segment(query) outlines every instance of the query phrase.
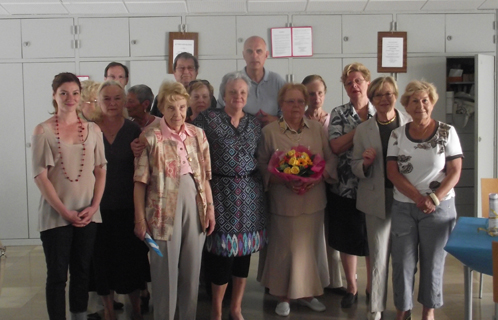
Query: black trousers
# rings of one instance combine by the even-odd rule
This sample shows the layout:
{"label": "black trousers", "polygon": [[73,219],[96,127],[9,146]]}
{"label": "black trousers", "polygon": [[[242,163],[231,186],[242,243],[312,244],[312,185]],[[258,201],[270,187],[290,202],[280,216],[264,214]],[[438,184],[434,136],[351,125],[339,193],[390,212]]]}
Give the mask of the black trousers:
{"label": "black trousers", "polygon": [[46,295],[47,308],[50,320],[65,320],[65,290],[67,279],[68,269],[70,274],[69,289],[69,300],[70,310],[73,314],[87,311],[88,297],[88,285],[90,264],[93,251],[97,227],[96,223],[91,223],[86,226],[81,228],[75,227],[71,225],[51,229],[41,232],[41,238],[47,266]]}

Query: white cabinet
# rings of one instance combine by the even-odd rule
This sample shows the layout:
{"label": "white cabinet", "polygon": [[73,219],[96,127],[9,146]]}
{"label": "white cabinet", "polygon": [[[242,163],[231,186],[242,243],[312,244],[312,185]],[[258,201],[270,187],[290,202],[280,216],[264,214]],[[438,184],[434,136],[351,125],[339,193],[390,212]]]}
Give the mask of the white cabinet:
{"label": "white cabinet", "polygon": [[[4,119],[0,128],[0,134],[3,138],[0,144],[3,154],[0,158],[0,168],[2,168],[2,182],[0,185],[0,210],[1,214],[0,233],[2,239],[22,239],[28,238],[28,218],[27,201],[26,178],[26,156],[24,136],[24,116],[23,99],[22,64],[18,63],[14,64],[0,64],[0,74],[7,76],[0,77],[0,88],[2,88],[2,93],[0,96],[0,104],[5,112]],[[32,168],[28,166],[28,171]]]}
{"label": "white cabinet", "polygon": [[294,82],[301,83],[306,76],[314,74],[320,75],[324,80],[327,86],[326,98],[324,104],[324,110],[329,112],[334,108],[342,104],[342,97],[343,87],[340,78],[342,71],[342,58],[337,58],[333,59],[329,58],[315,58],[311,59],[303,58],[294,58],[292,61],[292,73],[294,77]]}
{"label": "white cabinet", "polygon": [[[49,118],[54,110],[52,103],[52,93],[51,86],[54,76],[61,72],[75,72],[75,63],[69,62],[65,63],[26,63],[23,65],[24,91],[24,120],[26,144],[31,143],[31,136],[35,126]],[[27,190],[28,192],[29,238],[39,238],[38,225],[38,208],[40,197],[40,193],[34,182],[31,170],[32,166],[31,155],[32,151],[30,147],[26,149]]]}
{"label": "white cabinet", "polygon": [[303,26],[311,26],[313,34],[313,54],[340,54],[342,51],[342,26],[341,15],[296,15],[292,17],[292,22],[294,27]]}
{"label": "white cabinet", "polygon": [[129,57],[130,53],[129,46],[129,33],[128,18],[79,18],[78,23],[79,55],[81,57]]}
{"label": "white cabinet", "polygon": [[445,14],[398,14],[396,17],[397,27],[397,31],[403,31],[407,32],[407,49],[408,53],[445,53]]}
{"label": "white cabinet", "polygon": [[432,118],[444,122],[446,121],[446,57],[420,57],[418,58],[408,58],[407,65],[407,73],[399,73],[397,81],[399,92],[398,102],[396,107],[404,111],[404,107],[399,102],[402,94],[403,94],[408,83],[413,80],[424,80],[434,84],[436,86],[439,99],[432,112]]}
{"label": "white cabinet", "polygon": [[75,56],[74,43],[74,31],[72,18],[55,19],[24,19],[21,21],[22,33],[23,58],[70,58]]}
{"label": "white cabinet", "polygon": [[2,45],[0,48],[0,59],[19,59],[22,57],[21,44],[21,20],[17,19],[7,20],[0,20],[0,42]]}
{"label": "white cabinet", "polygon": [[288,21],[287,15],[278,15],[276,16],[236,16],[237,38],[237,54],[240,58],[242,55],[244,42],[248,38],[255,35],[262,37],[266,41],[268,50],[269,50],[271,56],[271,28],[280,27],[285,27]]}
{"label": "white cabinet", "polygon": [[199,60],[200,67],[199,72],[197,79],[203,79],[208,80],[214,89],[214,96],[218,99],[219,88],[222,78],[225,74],[229,72],[236,71],[237,67],[235,66],[237,65],[236,60],[227,59],[227,60]]}
{"label": "white cabinet", "polygon": [[176,32],[180,31],[181,17],[150,17],[146,18],[129,18],[130,36],[130,42],[131,56],[136,57],[167,56],[169,51],[169,32]]}
{"label": "white cabinet", "polygon": [[163,59],[162,60],[152,61],[130,61],[130,81],[129,85],[132,86],[139,84],[144,84],[150,87],[155,96],[157,94],[161,84],[164,80],[171,81],[175,81],[173,74],[167,74],[167,61]]}
{"label": "white cabinet", "polygon": [[350,53],[377,53],[377,40],[379,31],[390,31],[393,18],[391,14],[386,15],[343,15],[342,19],[343,53],[347,54]]}
{"label": "white cabinet", "polygon": [[188,16],[186,19],[187,32],[199,32],[199,56],[232,56],[236,55],[236,27],[235,16]]}
{"label": "white cabinet", "polygon": [[492,52],[496,51],[496,45],[494,41],[495,30],[493,28],[493,24],[495,20],[495,14],[446,14],[446,52]]}

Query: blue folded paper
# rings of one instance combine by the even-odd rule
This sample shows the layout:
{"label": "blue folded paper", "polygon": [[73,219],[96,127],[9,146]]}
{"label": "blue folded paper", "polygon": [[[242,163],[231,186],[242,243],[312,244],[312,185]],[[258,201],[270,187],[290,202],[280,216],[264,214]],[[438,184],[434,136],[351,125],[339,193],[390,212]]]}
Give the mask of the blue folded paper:
{"label": "blue folded paper", "polygon": [[145,240],[148,245],[161,257],[163,257],[163,255],[159,249],[159,247],[158,245],[147,232],[145,235]]}

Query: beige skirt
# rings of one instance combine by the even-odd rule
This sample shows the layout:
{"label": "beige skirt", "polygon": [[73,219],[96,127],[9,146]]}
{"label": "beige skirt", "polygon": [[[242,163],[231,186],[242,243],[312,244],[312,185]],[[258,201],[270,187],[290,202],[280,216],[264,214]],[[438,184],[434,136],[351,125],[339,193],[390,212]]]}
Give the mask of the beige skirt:
{"label": "beige skirt", "polygon": [[282,216],[271,214],[271,220],[267,255],[261,281],[262,285],[269,288],[270,294],[294,299],[323,295],[323,288],[329,285],[329,277],[324,234],[324,211],[321,210],[312,214],[305,214],[293,217]]}

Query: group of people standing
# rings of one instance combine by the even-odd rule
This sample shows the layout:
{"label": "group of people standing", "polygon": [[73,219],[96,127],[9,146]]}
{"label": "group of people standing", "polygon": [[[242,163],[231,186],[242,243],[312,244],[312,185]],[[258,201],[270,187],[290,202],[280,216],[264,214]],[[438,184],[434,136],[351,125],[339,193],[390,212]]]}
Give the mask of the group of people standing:
{"label": "group of people standing", "polygon": [[[454,128],[430,117],[438,98],[434,85],[423,81],[412,81],[400,99],[408,115],[395,108],[399,88],[392,77],[382,77],[371,81],[369,70],[359,62],[345,66],[341,80],[351,101],[326,113],[323,108],[327,86],[319,75],[309,75],[301,83],[280,83],[281,79],[262,67],[268,54],[262,38],[250,37],[243,48],[247,66],[243,72],[233,72],[223,76],[216,108],[212,86],[206,80],[188,79],[188,83],[166,82],[161,85],[156,100],[146,86],[133,86],[126,94],[120,82],[108,79],[98,86],[83,83],[89,90],[83,94],[78,77],[69,73],[60,73],[53,80],[54,116],[36,127],[33,136],[33,175],[42,195],[40,205],[40,232],[47,263],[47,305],[50,319],[65,319],[65,289],[68,268],[71,275],[69,300],[72,319],[86,320],[89,274],[93,263],[97,293],[103,297],[105,320],[114,320],[114,292],[129,295],[134,319],[141,319],[141,292],[148,295],[147,282],[151,282],[154,319],[174,319],[177,309],[179,319],[195,319],[201,262],[211,284],[212,299],[211,320],[222,320],[222,303],[230,280],[232,285],[229,319],[243,319],[242,302],[252,253],[261,252],[258,279],[278,300],[275,311],[280,316],[289,316],[291,299],[320,313],[327,308],[317,299],[329,285],[343,294],[341,306],[348,309],[357,299],[356,270],[357,256],[365,256],[367,263],[367,296],[370,301],[368,319],[382,319],[386,305],[389,260],[392,255],[394,297],[398,320],[410,319],[414,277],[419,259],[421,276],[418,301],[424,306],[423,320],[434,319],[434,309],[442,306],[442,280],[445,254],[443,248],[456,219],[453,187],[458,181],[461,169],[462,151]],[[318,155],[326,161],[323,175],[315,181],[305,183],[284,181],[267,171],[269,160],[277,150],[288,151],[295,146],[304,146],[314,155]],[[255,75],[279,89],[275,101],[260,93]],[[143,241],[147,235],[155,240],[163,256],[148,251]],[[348,287],[342,289],[339,265],[339,251]],[[163,117],[156,117],[148,113],[151,107]],[[125,105],[132,120],[124,117]],[[266,109],[256,107],[263,102]]]}

